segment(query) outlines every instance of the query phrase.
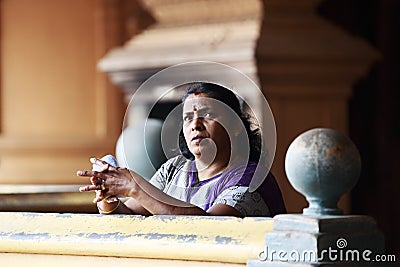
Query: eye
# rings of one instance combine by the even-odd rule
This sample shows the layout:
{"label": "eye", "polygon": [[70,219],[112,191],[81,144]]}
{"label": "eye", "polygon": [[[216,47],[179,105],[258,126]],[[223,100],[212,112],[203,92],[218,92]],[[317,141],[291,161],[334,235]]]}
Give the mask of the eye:
{"label": "eye", "polygon": [[184,123],[189,122],[193,119],[193,116],[191,115],[187,115],[183,116],[183,121]]}
{"label": "eye", "polygon": [[214,113],[210,112],[207,112],[203,114],[203,117],[206,119],[214,119],[216,117]]}

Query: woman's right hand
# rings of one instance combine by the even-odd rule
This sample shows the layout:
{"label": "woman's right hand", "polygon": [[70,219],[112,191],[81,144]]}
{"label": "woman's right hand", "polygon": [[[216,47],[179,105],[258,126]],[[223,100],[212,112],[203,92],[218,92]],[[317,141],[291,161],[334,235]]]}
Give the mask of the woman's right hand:
{"label": "woman's right hand", "polygon": [[[93,201],[93,203],[97,203],[101,205],[102,202],[108,203],[112,203],[118,201],[118,200],[117,196],[111,196],[105,197],[106,191],[101,188],[104,187],[104,179],[103,179],[93,176],[90,177],[90,183],[93,185],[83,186],[85,187],[80,187],[79,190],[81,192],[93,191],[94,190],[96,195]],[[96,159],[91,157],[90,161],[92,164],[92,172],[97,173],[104,173],[108,171],[110,167],[114,167],[114,166],[105,161]],[[110,156],[109,155],[102,158],[103,160],[105,157],[111,157],[112,162],[115,162],[115,159],[111,156]],[[78,173],[80,173],[78,171],[77,175],[80,176]]]}
{"label": "woman's right hand", "polygon": [[[111,155],[107,155],[103,157],[102,156],[101,161],[94,160],[94,158],[91,158],[90,161],[92,164],[92,171],[107,172],[110,166],[111,166],[116,168],[118,165],[116,159]],[[96,196],[94,200],[93,201],[94,203],[98,203],[98,207],[102,202],[109,203],[117,202],[119,200],[117,196],[110,196],[104,199],[103,200],[104,196],[101,190],[96,190]],[[90,180],[93,186],[94,185],[100,184],[104,181],[102,181],[97,178],[92,176]],[[103,199],[102,201],[98,201],[99,199]]]}
{"label": "woman's right hand", "polygon": [[137,183],[134,176],[136,174],[125,168],[114,167],[103,161],[99,159],[95,158],[90,158],[91,162],[94,164],[100,165],[103,167],[98,171],[78,171],[76,175],[84,177],[90,177],[91,185],[85,186],[78,189],[82,192],[96,191],[96,197],[94,201],[97,202],[101,201],[113,196],[120,196],[131,197],[131,195],[141,189]]}
{"label": "woman's right hand", "polygon": [[140,188],[133,177],[134,173],[125,168],[118,168],[115,160],[111,155],[107,158],[113,160],[115,164],[110,164],[106,158],[107,162],[102,159],[92,158],[90,160],[93,165],[92,171],[78,171],[77,176],[90,177],[90,183],[92,184],[79,188],[81,192],[95,191],[96,196],[93,202],[96,203],[100,213],[105,214],[115,213],[130,214],[139,214],[147,216],[151,215],[151,213],[140,205],[135,199],[131,198],[123,203],[120,200],[117,196],[124,196],[129,197],[131,192],[135,192]]}

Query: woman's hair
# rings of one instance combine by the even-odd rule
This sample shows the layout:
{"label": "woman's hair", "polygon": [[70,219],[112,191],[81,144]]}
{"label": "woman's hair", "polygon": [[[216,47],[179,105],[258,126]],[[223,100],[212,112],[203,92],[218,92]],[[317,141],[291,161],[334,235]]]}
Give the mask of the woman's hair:
{"label": "woman's hair", "polygon": [[[230,107],[238,116],[241,120],[246,131],[247,132],[241,133],[248,138],[250,151],[249,152],[249,161],[258,162],[260,158],[261,150],[261,134],[258,125],[252,122],[252,117],[248,114],[244,112],[239,101],[238,97],[230,90],[222,86],[216,84],[204,82],[198,82],[190,85],[182,98],[182,103],[184,103],[188,96],[192,94],[198,94],[202,93],[206,95],[211,98],[218,100]],[[189,159],[194,160],[194,156],[189,150],[184,137],[183,130],[181,130],[179,134],[179,147],[181,151],[182,155]]]}

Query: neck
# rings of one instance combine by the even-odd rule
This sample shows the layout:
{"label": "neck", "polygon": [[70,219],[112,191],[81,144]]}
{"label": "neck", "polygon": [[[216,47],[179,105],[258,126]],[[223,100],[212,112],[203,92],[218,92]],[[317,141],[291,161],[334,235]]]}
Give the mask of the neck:
{"label": "neck", "polygon": [[229,163],[229,158],[226,162],[218,161],[214,161],[210,164],[204,162],[200,160],[196,160],[196,167],[198,171],[198,177],[200,181],[202,181],[210,178],[222,172],[227,168]]}
{"label": "neck", "polygon": [[240,156],[236,154],[236,156],[231,157],[227,155],[218,155],[214,158],[212,162],[210,164],[210,161],[206,161],[200,157],[201,158],[196,158],[195,164],[198,171],[198,179],[201,181],[208,179],[226,170],[231,166],[236,164],[237,163],[241,160]]}

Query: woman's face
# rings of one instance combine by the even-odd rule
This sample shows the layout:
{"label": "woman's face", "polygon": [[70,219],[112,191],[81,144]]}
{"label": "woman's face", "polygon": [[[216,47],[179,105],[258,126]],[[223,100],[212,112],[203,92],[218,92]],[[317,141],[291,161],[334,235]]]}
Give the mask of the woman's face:
{"label": "woman's face", "polygon": [[191,94],[186,99],[183,106],[183,132],[188,147],[191,153],[198,159],[203,157],[207,158],[211,157],[230,157],[231,145],[228,127],[230,122],[229,117],[229,107],[215,99],[207,97],[206,94],[201,93],[199,94]]}

